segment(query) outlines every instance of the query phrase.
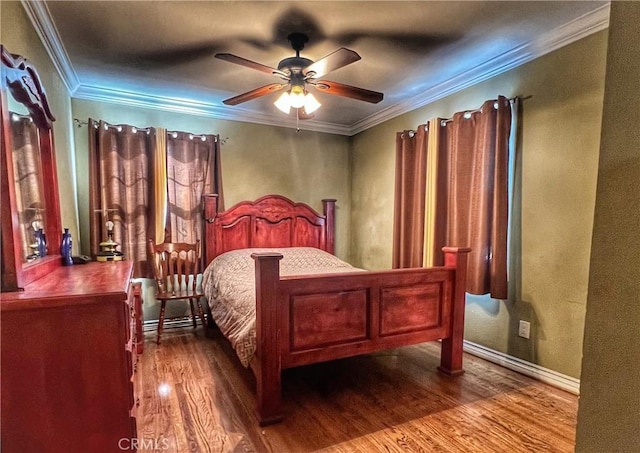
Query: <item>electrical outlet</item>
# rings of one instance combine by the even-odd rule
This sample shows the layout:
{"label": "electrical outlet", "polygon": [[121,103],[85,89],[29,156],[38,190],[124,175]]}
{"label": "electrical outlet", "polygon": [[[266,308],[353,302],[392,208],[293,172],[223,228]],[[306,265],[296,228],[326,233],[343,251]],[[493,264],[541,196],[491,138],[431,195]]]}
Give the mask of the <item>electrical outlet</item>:
{"label": "electrical outlet", "polygon": [[519,328],[518,335],[523,338],[528,339],[530,338],[530,322],[525,321],[520,319],[519,324]]}

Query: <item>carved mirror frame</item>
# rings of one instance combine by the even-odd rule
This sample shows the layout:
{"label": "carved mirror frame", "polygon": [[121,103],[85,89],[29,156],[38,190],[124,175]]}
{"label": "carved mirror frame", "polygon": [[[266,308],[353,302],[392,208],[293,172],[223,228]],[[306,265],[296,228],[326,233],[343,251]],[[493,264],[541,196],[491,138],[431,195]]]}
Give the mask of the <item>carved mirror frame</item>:
{"label": "carved mirror frame", "polygon": [[[0,172],[1,196],[1,257],[2,291],[15,291],[23,289],[26,285],[49,273],[55,268],[61,265],[60,255],[61,219],[52,125],[55,119],[50,110],[46,94],[35,67],[22,57],[9,52],[0,44],[1,56],[1,82],[0,87],[1,113],[0,117],[2,128]],[[9,95],[25,106],[38,129],[42,173],[43,193],[45,209],[43,215],[44,225],[47,242],[47,255],[30,262],[26,258],[23,243],[24,239],[19,219],[14,173],[13,141],[8,103]]]}

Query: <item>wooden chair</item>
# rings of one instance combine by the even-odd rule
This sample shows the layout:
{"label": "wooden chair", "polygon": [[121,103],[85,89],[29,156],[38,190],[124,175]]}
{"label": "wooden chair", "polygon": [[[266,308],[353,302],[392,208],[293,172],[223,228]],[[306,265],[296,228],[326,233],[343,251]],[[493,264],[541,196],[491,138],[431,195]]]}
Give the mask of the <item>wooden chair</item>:
{"label": "wooden chair", "polygon": [[194,300],[197,305],[199,316],[204,327],[205,325],[205,316],[200,300],[204,295],[196,281],[200,270],[200,243],[199,239],[195,244],[183,243],[164,243],[156,245],[153,240],[149,240],[148,245],[149,257],[151,261],[157,288],[156,299],[161,302],[160,316],[158,326],[157,343],[160,344],[165,314],[166,302],[177,300],[189,300],[194,329],[197,327],[196,316],[194,309]]}

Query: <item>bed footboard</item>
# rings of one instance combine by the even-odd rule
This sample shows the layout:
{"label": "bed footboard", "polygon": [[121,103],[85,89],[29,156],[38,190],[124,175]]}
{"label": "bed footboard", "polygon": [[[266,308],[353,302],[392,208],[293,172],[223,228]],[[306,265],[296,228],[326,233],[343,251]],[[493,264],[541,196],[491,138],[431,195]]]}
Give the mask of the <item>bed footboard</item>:
{"label": "bed footboard", "polygon": [[445,265],[441,267],[404,269],[376,272],[360,272],[306,276],[280,277],[279,261],[283,256],[277,253],[252,254],[256,262],[256,328],[257,348],[253,368],[256,376],[259,420],[263,426],[282,420],[281,403],[281,373],[283,369],[441,339],[442,345],[440,371],[448,375],[462,375],[462,348],[463,340],[467,254],[471,249],[444,247]]}

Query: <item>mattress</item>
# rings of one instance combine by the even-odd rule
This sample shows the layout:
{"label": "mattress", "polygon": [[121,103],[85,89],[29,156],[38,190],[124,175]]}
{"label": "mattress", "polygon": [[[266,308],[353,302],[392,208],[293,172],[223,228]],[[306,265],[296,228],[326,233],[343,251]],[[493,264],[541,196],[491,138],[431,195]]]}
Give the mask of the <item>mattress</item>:
{"label": "mattress", "polygon": [[280,262],[280,276],[319,274],[363,271],[322,250],[309,247],[292,247],[290,248],[255,248],[235,250],[219,255],[208,265],[203,274],[202,286],[211,310],[212,317],[223,334],[227,337],[243,365],[248,368],[256,349],[255,306],[255,263],[250,254],[260,252],[276,252],[282,254],[283,258]]}

